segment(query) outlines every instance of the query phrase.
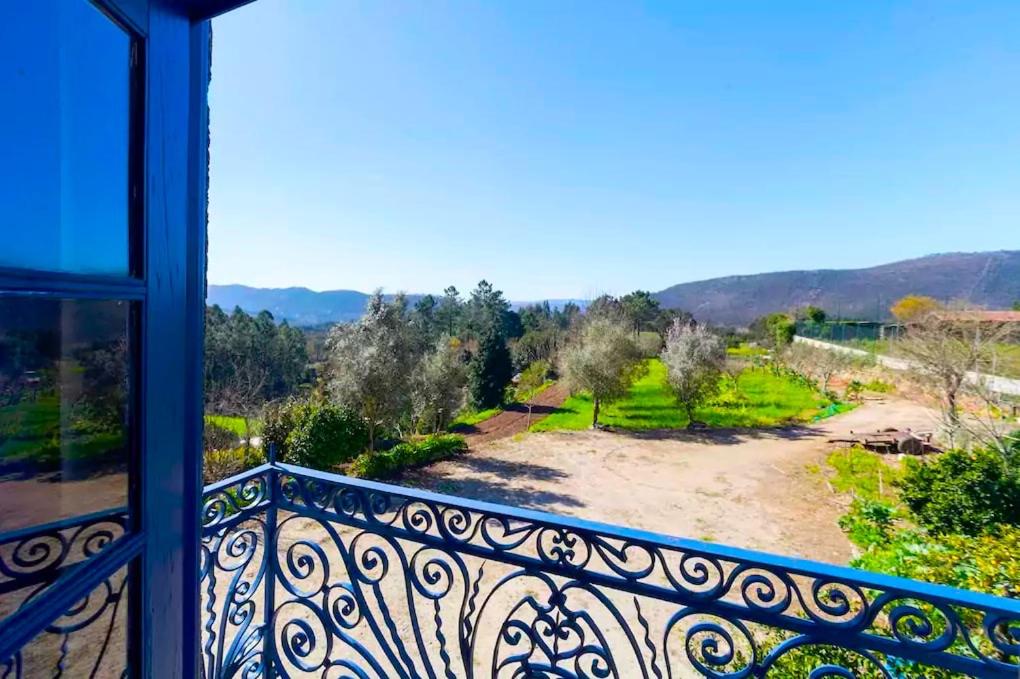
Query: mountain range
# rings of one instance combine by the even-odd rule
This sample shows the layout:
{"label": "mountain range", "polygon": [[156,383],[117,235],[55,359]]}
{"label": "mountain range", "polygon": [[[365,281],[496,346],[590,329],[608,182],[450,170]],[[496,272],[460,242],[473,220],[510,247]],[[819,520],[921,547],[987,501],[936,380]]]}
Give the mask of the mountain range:
{"label": "mountain range", "polygon": [[[699,320],[722,325],[746,326],[757,317],[771,312],[791,310],[811,304],[826,309],[831,316],[878,320],[888,317],[888,307],[897,299],[908,294],[923,294],[942,300],[963,300],[991,308],[1006,308],[1020,298],[1020,251],[996,251],[992,252],[938,254],[861,269],[789,271],[724,277],[675,285],[653,294],[663,307],[690,311]],[[362,313],[369,297],[367,293],[352,290],[314,291],[304,288],[258,288],[241,285],[208,285],[208,302],[230,310],[237,306],[251,313],[267,309],[279,320],[286,320],[294,326],[311,326],[357,319]],[[550,299],[550,305],[559,306],[569,301],[584,305],[580,300]],[[407,295],[412,304],[421,295]]]}
{"label": "mountain range", "polygon": [[938,254],[861,269],[792,271],[725,277],[674,285],[654,295],[663,307],[688,310],[698,319],[721,325],[745,326],[758,317],[771,312],[792,310],[808,305],[822,307],[833,317],[880,320],[890,317],[888,309],[894,301],[908,294],[926,295],[944,301],[961,300],[990,308],[1007,308],[1020,298],[1020,251],[993,251],[995,252]]}

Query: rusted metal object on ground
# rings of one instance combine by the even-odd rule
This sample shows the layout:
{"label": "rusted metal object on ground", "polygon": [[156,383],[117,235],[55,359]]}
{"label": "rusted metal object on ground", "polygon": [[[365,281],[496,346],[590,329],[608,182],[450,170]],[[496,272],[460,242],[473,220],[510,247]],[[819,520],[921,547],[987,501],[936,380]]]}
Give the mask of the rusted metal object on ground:
{"label": "rusted metal object on ground", "polygon": [[933,442],[931,432],[915,432],[908,428],[904,429],[891,428],[873,432],[855,432],[851,430],[849,436],[845,437],[830,438],[828,442],[854,444],[879,453],[894,453],[916,455],[942,452],[942,449]]}

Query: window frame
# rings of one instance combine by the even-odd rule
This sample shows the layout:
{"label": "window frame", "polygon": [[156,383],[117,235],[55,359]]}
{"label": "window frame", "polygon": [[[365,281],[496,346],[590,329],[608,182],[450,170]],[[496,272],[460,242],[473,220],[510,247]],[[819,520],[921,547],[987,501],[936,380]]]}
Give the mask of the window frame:
{"label": "window frame", "polygon": [[0,658],[6,659],[30,643],[52,623],[116,572],[126,568],[128,603],[123,620],[126,637],[126,665],[132,675],[138,675],[143,665],[143,635],[146,628],[142,605],[145,593],[144,557],[147,540],[144,472],[146,452],[145,425],[147,418],[144,377],[147,365],[145,328],[148,294],[146,274],[146,122],[147,77],[145,60],[146,36],[134,22],[127,21],[116,0],[76,0],[90,3],[129,38],[127,198],[127,222],[128,268],[125,275],[117,275],[0,267],[0,297],[122,301],[128,304],[129,386],[127,395],[128,463],[127,507],[129,516],[126,533],[93,557],[69,567],[33,600],[0,622]]}

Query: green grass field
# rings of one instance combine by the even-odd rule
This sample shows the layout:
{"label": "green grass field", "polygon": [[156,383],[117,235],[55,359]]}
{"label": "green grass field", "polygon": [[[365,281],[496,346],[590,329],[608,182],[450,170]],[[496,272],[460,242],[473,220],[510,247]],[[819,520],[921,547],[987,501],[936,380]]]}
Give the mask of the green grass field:
{"label": "green grass field", "polygon": [[[244,419],[240,417],[222,415],[206,414],[205,419],[206,423],[215,425],[228,430],[232,432],[240,438],[245,438],[247,434]],[[252,435],[258,435],[261,429],[259,421],[251,420]]]}
{"label": "green grass field", "polygon": [[[695,417],[713,427],[772,427],[791,422],[810,420],[832,404],[808,387],[789,378],[776,376],[766,370],[748,368],[734,380],[724,376],[722,391],[712,402],[696,410]],[[600,415],[600,424],[630,430],[675,429],[687,427],[687,417],[677,405],[666,383],[666,368],[658,359],[650,359],[647,373],[632,386],[627,397],[615,403],[604,406]],[[572,396],[556,411],[532,426],[532,431],[574,430],[588,429],[591,425],[593,407],[590,395],[582,393]],[[845,410],[850,406],[839,406],[837,410]]]}
{"label": "green grass field", "polygon": [[479,411],[468,410],[463,412],[454,419],[447,429],[454,430],[458,428],[472,427],[504,411],[503,407],[499,406]]}
{"label": "green grass field", "polygon": [[728,356],[736,358],[752,358],[764,356],[769,353],[767,349],[759,346],[753,346],[746,343],[742,343],[736,347],[728,347],[726,351]]}
{"label": "green grass field", "polygon": [[877,454],[859,447],[851,447],[832,452],[826,460],[834,473],[829,482],[837,492],[849,494],[868,500],[896,500],[895,482],[903,476],[903,465],[889,465]]}

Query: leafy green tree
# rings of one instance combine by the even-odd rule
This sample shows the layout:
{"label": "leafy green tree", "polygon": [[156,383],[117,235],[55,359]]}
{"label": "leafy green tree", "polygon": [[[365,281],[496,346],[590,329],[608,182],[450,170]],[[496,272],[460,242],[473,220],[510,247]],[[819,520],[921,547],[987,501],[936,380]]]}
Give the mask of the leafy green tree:
{"label": "leafy green tree", "polygon": [[468,382],[470,399],[473,406],[478,409],[492,408],[503,402],[506,388],[512,377],[512,364],[510,352],[503,337],[497,328],[489,326],[482,334],[478,344],[478,348],[470,362]]}
{"label": "leafy green tree", "polygon": [[461,328],[463,312],[463,306],[459,292],[455,286],[449,286],[444,291],[443,297],[439,301],[434,313],[436,321],[441,332],[450,336],[458,335]]}
{"label": "leafy green tree", "polygon": [[653,298],[650,292],[642,290],[637,290],[620,298],[620,303],[627,318],[636,334],[643,330],[651,329],[660,312],[659,302]]}
{"label": "leafy green tree", "polygon": [[819,307],[811,305],[807,305],[798,312],[798,317],[816,324],[820,324],[825,322],[827,317],[825,310]]}
{"label": "leafy green tree", "polygon": [[1020,300],[1017,300],[1013,302],[1012,307],[1011,307],[1013,311],[1020,311]]}
{"label": "leafy green tree", "polygon": [[791,343],[795,334],[796,326],[794,320],[788,313],[777,312],[756,319],[751,326],[752,334],[756,336],[758,340],[775,349],[781,349]]}
{"label": "leafy green tree", "polygon": [[597,427],[601,406],[619,399],[626,395],[634,380],[641,375],[645,367],[638,347],[628,326],[622,322],[605,316],[596,315],[585,322],[577,339],[563,351],[563,373],[572,391],[589,391],[593,400],[593,415],[592,426]]}
{"label": "leafy green tree", "polygon": [[519,317],[511,311],[509,302],[504,298],[502,291],[496,289],[487,281],[483,279],[478,284],[466,305],[467,329],[474,337],[481,338],[490,328],[494,328],[502,338],[519,337],[522,332]]}
{"label": "leafy green tree", "polygon": [[430,294],[426,294],[415,303],[410,316],[410,323],[424,346],[431,346],[438,338],[439,333],[442,332],[437,315],[438,303],[435,297]]}
{"label": "leafy green tree", "polygon": [[216,305],[206,310],[205,364],[205,387],[207,407],[219,413],[243,417],[247,428],[266,402],[292,394],[307,378],[308,358],[304,333],[284,323],[277,325],[272,315],[266,310],[252,317],[238,307],[228,316]]}
{"label": "leafy green tree", "polygon": [[608,319],[614,322],[621,323],[627,323],[627,317],[626,312],[620,300],[611,295],[603,294],[593,300],[587,307],[585,315],[590,318],[598,317]]}
{"label": "leafy green tree", "polygon": [[581,308],[573,301],[564,303],[563,307],[553,312],[553,318],[555,323],[562,329],[570,329],[577,321],[581,316]]}

